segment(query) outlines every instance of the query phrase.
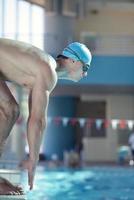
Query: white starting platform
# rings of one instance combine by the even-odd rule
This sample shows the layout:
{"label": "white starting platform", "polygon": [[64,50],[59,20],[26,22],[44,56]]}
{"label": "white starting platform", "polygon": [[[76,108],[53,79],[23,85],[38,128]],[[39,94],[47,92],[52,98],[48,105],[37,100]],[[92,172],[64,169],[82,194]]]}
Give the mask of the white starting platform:
{"label": "white starting platform", "polygon": [[21,180],[21,171],[19,170],[14,170],[0,169],[0,177],[7,179],[9,181],[14,184],[20,184]]}
{"label": "white starting platform", "polygon": [[0,195],[0,200],[27,200],[25,195]]}
{"label": "white starting platform", "polygon": [[[9,181],[15,185],[19,185],[21,181],[21,171],[19,170],[14,170],[0,169],[0,177],[4,178]],[[27,200],[25,195],[0,195],[0,200]]]}

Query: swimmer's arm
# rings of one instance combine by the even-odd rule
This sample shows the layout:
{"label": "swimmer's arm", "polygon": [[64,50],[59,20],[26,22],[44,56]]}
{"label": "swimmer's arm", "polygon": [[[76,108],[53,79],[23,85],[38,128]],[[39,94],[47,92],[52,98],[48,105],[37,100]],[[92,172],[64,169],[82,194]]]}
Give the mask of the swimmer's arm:
{"label": "swimmer's arm", "polygon": [[37,80],[35,85],[32,91],[31,92],[29,99],[29,114],[28,123],[27,136],[29,148],[29,156],[30,160],[35,161],[33,162],[38,162],[39,156],[40,147],[42,140],[43,133],[45,130],[47,122],[47,110],[49,99],[49,91],[45,90],[44,85],[45,87],[45,83],[42,82],[44,81],[39,80],[39,81]]}

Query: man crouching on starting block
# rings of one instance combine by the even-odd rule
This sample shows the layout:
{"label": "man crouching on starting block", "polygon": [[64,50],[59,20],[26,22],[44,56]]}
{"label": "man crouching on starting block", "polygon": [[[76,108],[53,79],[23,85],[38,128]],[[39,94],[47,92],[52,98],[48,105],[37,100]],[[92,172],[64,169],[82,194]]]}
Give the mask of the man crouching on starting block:
{"label": "man crouching on starting block", "polygon": [[[27,137],[29,148],[29,157],[27,161],[23,161],[23,165],[28,171],[28,183],[31,190],[33,187],[33,183],[35,172],[36,166],[38,162],[39,158],[39,152],[43,134],[45,128],[47,123],[47,109],[49,101],[49,96],[52,91],[56,85],[58,78],[70,80],[77,82],[83,77],[87,76],[87,72],[89,68],[91,60],[91,54],[87,47],[83,44],[76,42],[69,44],[57,58],[56,61],[49,55],[37,48],[29,44],[21,42],[8,39],[0,39],[0,154],[1,154],[6,140],[10,132],[18,117],[19,113],[19,107],[17,103],[6,84],[6,80],[12,82],[29,89],[29,115],[27,123]],[[11,194],[22,194],[22,190],[20,187],[16,187],[4,179],[0,178],[0,195]]]}

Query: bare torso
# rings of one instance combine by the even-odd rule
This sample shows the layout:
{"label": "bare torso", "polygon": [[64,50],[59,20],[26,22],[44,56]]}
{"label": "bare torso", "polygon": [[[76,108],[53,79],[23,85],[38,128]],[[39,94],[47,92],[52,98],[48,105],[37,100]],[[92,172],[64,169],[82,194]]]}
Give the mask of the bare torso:
{"label": "bare torso", "polygon": [[[55,86],[57,81],[56,64],[55,60],[49,55],[37,48],[25,43],[7,39],[0,39],[0,153],[1,155],[2,148],[18,116],[18,106],[5,81],[9,81],[25,87],[29,89],[29,96],[28,100],[29,114],[27,122],[27,139],[29,147],[29,159],[25,161],[25,167],[28,171],[28,183],[31,189],[33,188],[33,184],[36,166],[39,158],[39,151],[42,139],[42,136],[47,124],[47,111],[49,100],[50,91],[51,92]],[[22,194],[21,188],[15,187],[0,179],[0,194],[15,194],[17,193]]]}
{"label": "bare torso", "polygon": [[21,42],[16,41],[7,39],[0,39],[0,78],[1,80],[10,81],[26,87],[30,89],[32,89],[38,75],[40,74],[45,77],[44,78],[46,85],[45,87],[50,91],[53,89],[57,81],[57,75],[55,71],[56,65],[56,63],[54,59],[49,55],[44,53],[44,52],[37,48],[32,46],[32,45]]}

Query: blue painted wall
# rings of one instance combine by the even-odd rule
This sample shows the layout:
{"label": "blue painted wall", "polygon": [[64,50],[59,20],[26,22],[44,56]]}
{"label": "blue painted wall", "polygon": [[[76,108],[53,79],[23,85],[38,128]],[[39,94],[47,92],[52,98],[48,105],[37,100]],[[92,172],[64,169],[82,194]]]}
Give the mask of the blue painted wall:
{"label": "blue painted wall", "polygon": [[[91,67],[88,73],[88,76],[79,82],[80,85],[81,84],[93,84],[98,85],[96,84],[111,85],[123,85],[130,86],[128,85],[134,86],[134,57],[132,56],[93,56],[93,61],[92,59]],[[78,84],[78,83],[72,83],[74,82],[60,80],[58,84],[62,83],[70,85],[71,84]]]}
{"label": "blue painted wall", "polygon": [[[50,159],[52,154],[54,154],[56,153],[59,157],[61,159],[63,158],[63,154],[64,150],[70,150],[74,148],[75,142],[75,128],[71,126],[69,126],[65,127],[61,124],[57,126],[54,122],[51,122],[50,125],[48,125],[45,137],[44,151],[44,155],[45,153],[47,159]],[[67,97],[54,97],[50,98],[50,102],[48,110],[48,116],[54,117],[55,116],[63,116],[70,117],[75,116],[75,113],[76,99],[77,98],[65,96]]]}

